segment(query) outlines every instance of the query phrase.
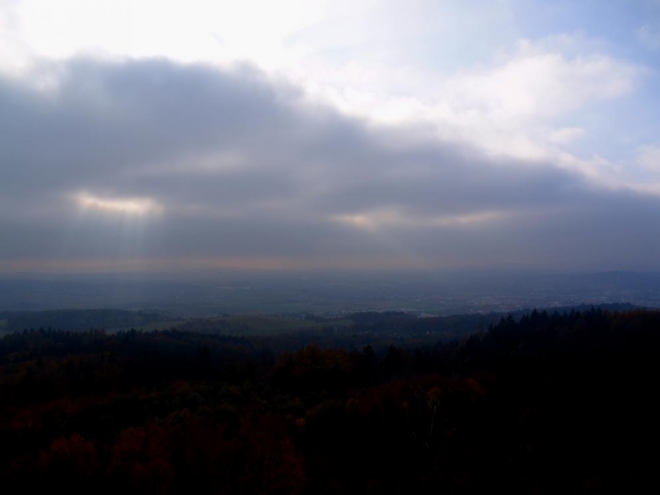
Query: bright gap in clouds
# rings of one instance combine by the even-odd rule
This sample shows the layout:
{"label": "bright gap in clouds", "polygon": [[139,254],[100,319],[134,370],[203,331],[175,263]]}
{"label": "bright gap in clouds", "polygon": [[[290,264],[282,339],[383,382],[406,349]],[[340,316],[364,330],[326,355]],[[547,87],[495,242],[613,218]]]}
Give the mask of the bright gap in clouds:
{"label": "bright gap in clouds", "polygon": [[448,228],[457,227],[466,228],[482,226],[496,222],[503,222],[521,215],[517,212],[499,211],[483,211],[472,213],[453,215],[424,216],[404,214],[395,210],[389,210],[356,214],[346,214],[330,216],[331,220],[366,231],[375,231],[379,229],[396,228]]}
{"label": "bright gap in clouds", "polygon": [[116,214],[124,216],[134,216],[138,217],[161,212],[163,208],[160,204],[149,198],[106,198],[92,195],[88,193],[80,193],[74,195],[74,199],[80,209],[84,211],[96,211],[111,214]]}

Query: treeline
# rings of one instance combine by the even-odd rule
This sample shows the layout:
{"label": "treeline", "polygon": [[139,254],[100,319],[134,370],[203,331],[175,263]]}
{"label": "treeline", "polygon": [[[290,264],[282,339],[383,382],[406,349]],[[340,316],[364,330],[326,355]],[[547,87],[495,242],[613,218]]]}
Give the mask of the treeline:
{"label": "treeline", "polygon": [[70,331],[86,331],[92,329],[108,329],[138,327],[156,322],[162,322],[172,318],[163,314],[152,312],[134,311],[110,309],[88,309],[82,310],[70,309],[66,310],[8,312],[0,312],[0,320],[4,320],[3,330],[7,332],[14,332],[26,329],[64,329]]}
{"label": "treeline", "polygon": [[[299,335],[244,338],[176,331],[103,333],[32,330],[6,336],[0,342],[0,481],[11,492],[65,488],[70,492],[123,493],[275,493],[279,494],[408,493],[482,493],[495,490],[511,493],[634,493],[654,491],[659,409],[656,398],[660,344],[660,311],[611,312],[595,310],[560,313],[533,312],[520,318],[506,317],[479,333],[458,341],[410,346],[384,344],[374,335],[370,345],[341,347],[309,345],[294,349],[282,341]],[[375,315],[355,324],[374,324]]]}

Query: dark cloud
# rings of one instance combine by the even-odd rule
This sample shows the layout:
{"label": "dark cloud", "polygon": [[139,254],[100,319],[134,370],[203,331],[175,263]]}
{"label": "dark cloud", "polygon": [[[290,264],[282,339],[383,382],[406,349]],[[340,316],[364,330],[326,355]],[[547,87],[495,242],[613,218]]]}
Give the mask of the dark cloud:
{"label": "dark cloud", "polygon": [[[273,80],[247,66],[225,71],[203,66],[179,65],[163,60],[105,62],[86,59],[70,61],[42,69],[56,74],[57,83],[40,91],[30,81],[0,80],[0,230],[0,262],[77,258],[173,258],[271,257],[304,260],[319,259],[324,263],[353,260],[352,266],[369,259],[414,260],[427,265],[520,263],[539,267],[600,269],[658,268],[660,200],[630,193],[598,189],[578,175],[548,164],[490,159],[463,145],[420,138],[415,128],[377,128],[306,101],[298,88]],[[126,214],[79,210],[73,196],[83,192],[109,202],[126,198],[148,198],[162,205],[162,210],[136,219]]]}

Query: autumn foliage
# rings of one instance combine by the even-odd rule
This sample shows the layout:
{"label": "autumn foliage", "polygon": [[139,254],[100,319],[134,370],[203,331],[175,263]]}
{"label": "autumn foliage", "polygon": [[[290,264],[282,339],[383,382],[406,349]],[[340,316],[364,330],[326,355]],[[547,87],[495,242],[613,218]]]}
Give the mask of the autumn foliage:
{"label": "autumn foliage", "polygon": [[[650,455],[658,439],[656,392],[660,343],[660,313],[649,311],[614,313],[594,311],[557,314],[534,312],[520,318],[505,318],[485,332],[443,345],[396,346],[373,337],[373,345],[346,348],[309,345],[280,353],[269,348],[274,341],[170,331],[149,333],[127,332],[111,335],[99,331],[76,333],[38,330],[11,334],[0,341],[0,480],[7,493],[62,489],[70,493],[229,493],[233,494],[482,493],[495,490],[510,493],[572,493],[645,492],[654,482],[655,459]],[[273,347],[287,348],[283,341]]]}

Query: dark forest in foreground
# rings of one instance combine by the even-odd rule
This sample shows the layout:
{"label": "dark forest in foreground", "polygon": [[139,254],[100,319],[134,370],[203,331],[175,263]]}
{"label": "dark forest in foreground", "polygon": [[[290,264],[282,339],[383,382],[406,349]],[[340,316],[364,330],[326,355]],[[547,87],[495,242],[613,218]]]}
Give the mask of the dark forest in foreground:
{"label": "dark forest in foreground", "polygon": [[[30,330],[6,335],[0,342],[0,485],[8,492],[65,489],[70,493],[271,493],[275,494],[406,493],[572,493],[647,492],[657,481],[658,412],[657,395],[660,342],[660,311],[588,311],[553,314],[535,311],[520,318],[507,317],[476,335],[447,343],[399,339],[357,326],[361,334],[337,336],[321,329],[318,343],[304,346],[299,333],[247,338],[179,331],[103,333]],[[399,318],[397,333],[405,332],[405,319]]]}

